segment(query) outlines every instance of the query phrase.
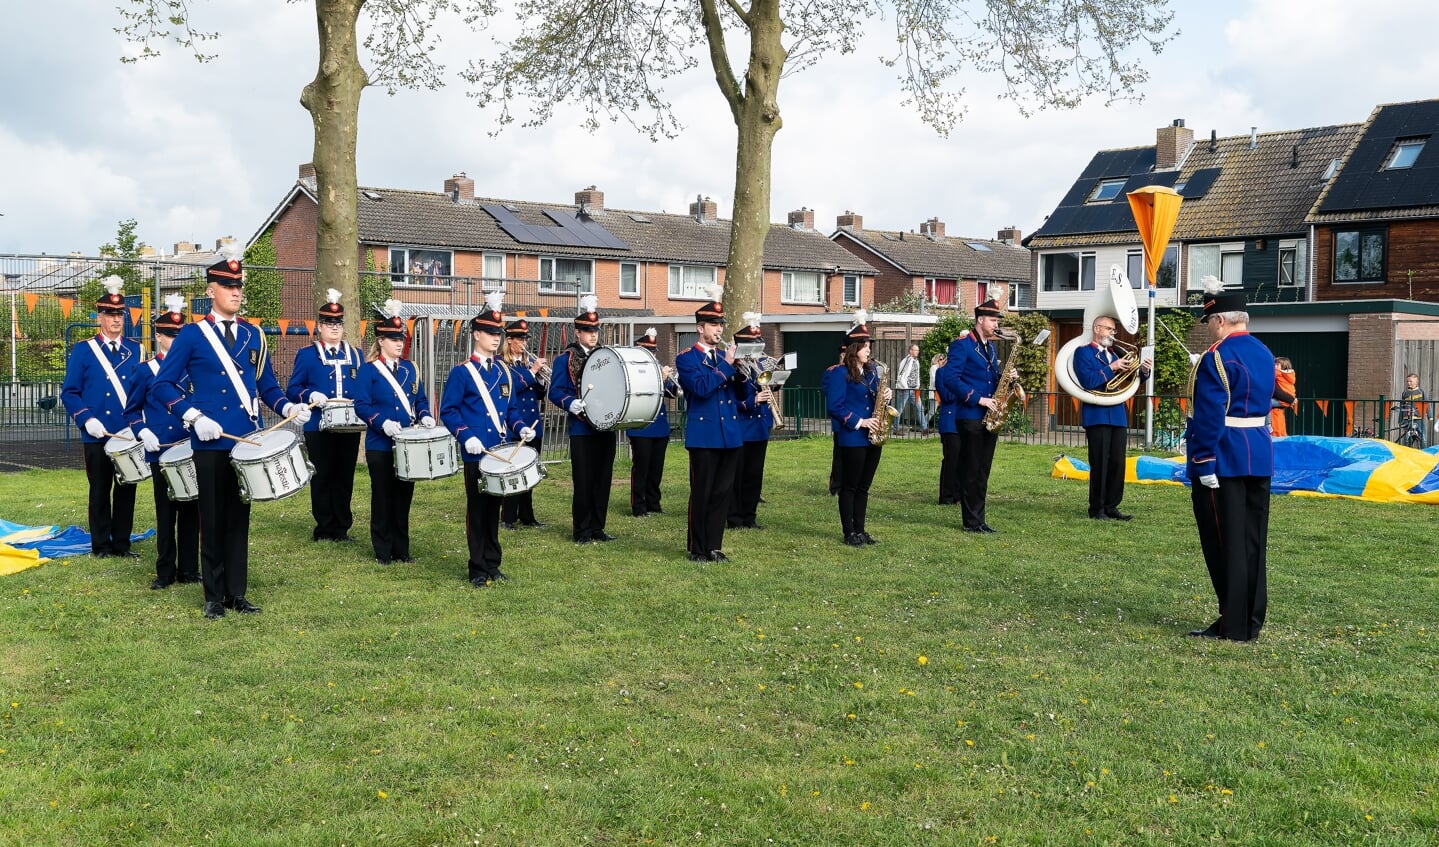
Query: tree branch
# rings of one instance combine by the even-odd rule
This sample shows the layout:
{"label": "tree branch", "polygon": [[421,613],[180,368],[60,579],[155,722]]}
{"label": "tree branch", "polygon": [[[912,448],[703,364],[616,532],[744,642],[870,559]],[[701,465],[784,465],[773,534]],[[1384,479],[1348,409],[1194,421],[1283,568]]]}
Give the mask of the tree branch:
{"label": "tree branch", "polygon": [[[730,107],[732,114],[737,122],[744,100],[744,94],[730,64],[722,22],[714,0],[700,0],[702,21],[709,49],[709,54],[718,85]],[[735,4],[733,0],[725,0],[732,8]]]}

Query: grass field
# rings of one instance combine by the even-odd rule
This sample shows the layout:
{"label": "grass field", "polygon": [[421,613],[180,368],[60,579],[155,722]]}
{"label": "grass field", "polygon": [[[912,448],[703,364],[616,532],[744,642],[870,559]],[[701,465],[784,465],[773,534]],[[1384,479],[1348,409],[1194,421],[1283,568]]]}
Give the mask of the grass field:
{"label": "grass field", "polygon": [[[76,557],[1,579],[0,844],[25,845],[1095,844],[1430,845],[1439,831],[1439,726],[1434,633],[1439,620],[1432,509],[1284,496],[1273,501],[1269,556],[1270,614],[1258,644],[1219,643],[1183,637],[1216,616],[1184,488],[1130,485],[1123,508],[1139,515],[1131,524],[1085,520],[1086,484],[1049,478],[1053,449],[1001,444],[992,481],[989,537],[960,533],[957,508],[936,506],[937,441],[887,446],[867,523],[881,545],[858,550],[841,545],[835,502],[824,494],[831,444],[815,439],[771,445],[762,530],[726,534],[727,566],[684,560],[685,451],[671,447],[663,516],[629,518],[626,462],[620,461],[608,528],[619,541],[577,548],[568,541],[569,471],[559,464],[535,494],[544,529],[502,533],[510,582],[479,591],[464,582],[463,500],[459,478],[419,484],[414,512],[417,564],[379,568],[365,544],[312,544],[306,495],[254,506],[250,596],[265,613],[204,621],[197,585],[150,592],[152,543],[136,564]],[[0,516],[23,524],[84,523],[84,479],[78,471],[0,475]],[[368,486],[363,470],[356,489],[357,537],[367,538]],[[142,489],[137,527],[150,526],[149,487]]]}

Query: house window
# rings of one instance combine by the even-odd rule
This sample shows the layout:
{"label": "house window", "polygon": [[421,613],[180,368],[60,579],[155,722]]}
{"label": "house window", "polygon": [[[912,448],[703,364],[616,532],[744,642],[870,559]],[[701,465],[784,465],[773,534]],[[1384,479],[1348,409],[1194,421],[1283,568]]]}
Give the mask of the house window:
{"label": "house window", "polygon": [[506,277],[505,270],[505,254],[483,254],[483,287],[485,291],[504,290]]}
{"label": "house window", "polygon": [[781,275],[781,300],[788,303],[811,304],[822,304],[823,277],[820,273],[814,272],[784,271]]}
{"label": "house window", "polygon": [[623,297],[636,297],[640,296],[639,285],[639,266],[635,263],[621,263],[619,270],[619,294]]}
{"label": "house window", "polygon": [[428,250],[410,247],[392,247],[388,248],[391,279],[392,284],[416,286],[449,286],[452,269],[452,253],[448,251]]}
{"label": "house window", "polygon": [[1096,254],[1092,253],[1082,253],[1080,259],[1080,290],[1091,291],[1095,289],[1096,259]]}
{"label": "house window", "polygon": [[1219,277],[1224,283],[1227,288],[1238,287],[1242,288],[1243,284],[1244,253],[1242,244],[1237,245],[1222,245],[1220,249],[1220,272]]}
{"label": "house window", "polygon": [[1296,240],[1283,240],[1279,242],[1278,277],[1278,285],[1283,286],[1298,286],[1302,284],[1302,277],[1304,269],[1300,255],[1300,242]]}
{"label": "house window", "polygon": [[1059,292],[1069,292],[1094,289],[1096,255],[1092,253],[1055,253],[1041,255],[1041,273],[1044,291]]}
{"label": "house window", "polygon": [[1103,180],[1099,182],[1089,197],[1087,202],[1098,202],[1111,200],[1118,196],[1126,180],[1122,179],[1114,180]]}
{"label": "house window", "polygon": [[1160,289],[1175,289],[1177,285],[1178,249],[1177,245],[1170,245],[1166,250],[1163,258],[1157,270],[1155,288]]}
{"label": "house window", "polygon": [[1144,255],[1142,250],[1131,250],[1127,252],[1126,272],[1132,289],[1139,289],[1145,287],[1147,279],[1144,261]]}
{"label": "house window", "polygon": [[1008,304],[1010,309],[1018,309],[1027,304],[1026,286],[1012,282],[1008,284]]}
{"label": "house window", "polygon": [[1385,170],[1406,169],[1413,166],[1424,146],[1427,139],[1402,139],[1397,141],[1384,167]]}
{"label": "house window", "polygon": [[928,278],[924,281],[928,300],[935,305],[956,305],[957,284],[954,279],[944,279]]}
{"label": "house window", "polygon": [[859,305],[861,285],[859,276],[855,275],[844,275],[843,302],[844,305]]}
{"label": "house window", "polygon": [[593,274],[593,264],[592,260],[540,257],[539,262],[540,277],[539,292],[544,293],[594,293]]}
{"label": "house window", "polygon": [[669,265],[668,297],[679,299],[709,299],[708,288],[716,282],[717,268],[710,266]]}
{"label": "house window", "polygon": [[1385,254],[1386,230],[1379,228],[1374,229],[1338,231],[1334,232],[1334,266],[1333,277],[1335,282],[1358,282],[1381,281],[1385,280]]}

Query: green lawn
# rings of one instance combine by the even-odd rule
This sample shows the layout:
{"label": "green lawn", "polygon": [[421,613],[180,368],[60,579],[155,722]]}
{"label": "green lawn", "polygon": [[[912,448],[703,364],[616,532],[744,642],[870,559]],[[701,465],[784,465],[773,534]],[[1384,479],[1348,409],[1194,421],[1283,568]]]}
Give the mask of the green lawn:
{"label": "green lawn", "polygon": [[[74,558],[1,578],[0,845],[1094,844],[1429,845],[1439,831],[1439,719],[1433,634],[1439,618],[1431,508],[1281,496],[1273,501],[1269,556],[1270,616],[1257,645],[1184,638],[1216,615],[1184,488],[1130,485],[1123,508],[1139,516],[1129,524],[1085,519],[1086,484],[1049,478],[1053,449],[1001,444],[992,480],[988,537],[960,533],[957,508],[937,506],[938,442],[900,442],[885,448],[867,526],[883,543],[860,551],[841,545],[835,501],[824,494],[831,443],[816,439],[772,445],[760,530],[726,534],[727,566],[684,560],[685,451],[670,449],[664,516],[628,518],[627,463],[620,461],[608,528],[619,541],[579,548],[568,541],[569,471],[561,464],[537,490],[537,510],[550,528],[502,533],[510,582],[481,591],[466,584],[463,502],[459,478],[419,484],[413,515],[418,563],[379,568],[365,544],[312,544],[306,495],[253,507],[250,596],[265,613],[204,621],[197,585],[150,592],[152,543],[137,564]],[[0,476],[0,517],[22,523],[84,523],[83,475],[57,471]],[[357,538],[367,538],[368,483],[362,469],[356,492]],[[148,483],[141,489],[139,527],[152,521]]]}

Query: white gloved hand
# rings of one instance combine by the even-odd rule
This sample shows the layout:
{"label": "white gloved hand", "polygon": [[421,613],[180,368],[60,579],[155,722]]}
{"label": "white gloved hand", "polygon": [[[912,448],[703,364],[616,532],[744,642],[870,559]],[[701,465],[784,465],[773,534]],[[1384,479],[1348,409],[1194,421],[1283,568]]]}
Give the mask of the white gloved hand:
{"label": "white gloved hand", "polygon": [[1199,482],[1206,487],[1213,489],[1217,489],[1220,485],[1216,474],[1206,474],[1199,477]]}
{"label": "white gloved hand", "polygon": [[293,403],[287,403],[281,410],[281,415],[287,418],[292,417],[301,424],[308,423],[312,416],[310,409],[304,405]]}
{"label": "white gloved hand", "polygon": [[534,440],[536,433],[535,428],[526,426],[520,429],[519,433],[522,443],[528,443]]}
{"label": "white gloved hand", "polygon": [[583,413],[586,407],[583,399],[572,400],[568,407],[569,413],[577,416]]}
{"label": "white gloved hand", "polygon": [[93,438],[97,439],[104,438],[106,430],[98,418],[93,417],[85,422],[84,427],[85,432]]}
{"label": "white gloved hand", "polygon": [[309,395],[309,403],[312,405],[318,405],[323,404],[328,401],[329,398],[323,393],[319,391],[312,391]]}
{"label": "white gloved hand", "polygon": [[201,441],[213,441],[219,439],[223,433],[223,429],[219,423],[202,414],[192,422],[192,430]]}
{"label": "white gloved hand", "polygon": [[160,444],[157,437],[152,431],[147,428],[143,428],[136,434],[147,452],[159,452],[160,448]]}
{"label": "white gloved hand", "polygon": [[421,417],[419,422],[422,427],[434,427],[436,422],[432,416],[426,415]]}
{"label": "white gloved hand", "polygon": [[467,453],[473,455],[480,455],[484,450],[483,444],[478,437],[472,436],[464,442],[464,448]]}
{"label": "white gloved hand", "polygon": [[387,420],[382,426],[382,430],[385,435],[393,439],[401,430],[402,428],[399,422],[394,420]]}

